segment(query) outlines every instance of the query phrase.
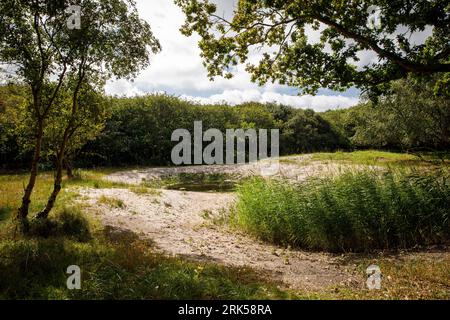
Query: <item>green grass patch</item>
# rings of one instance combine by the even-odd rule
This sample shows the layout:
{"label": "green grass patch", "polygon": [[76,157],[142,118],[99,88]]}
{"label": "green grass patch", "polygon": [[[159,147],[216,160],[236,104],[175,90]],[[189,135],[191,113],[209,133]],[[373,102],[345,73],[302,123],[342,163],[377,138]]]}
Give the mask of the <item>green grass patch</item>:
{"label": "green grass patch", "polygon": [[75,205],[71,206],[66,206],[61,209],[56,210],[54,214],[47,219],[43,220],[39,219],[32,220],[30,224],[30,230],[26,237],[37,237],[41,238],[58,237],[64,237],[67,239],[71,239],[80,242],[88,242],[91,238],[91,228],[90,223],[87,218],[83,215],[80,207]]}
{"label": "green grass patch", "polygon": [[421,245],[441,244],[450,240],[450,220],[448,206],[450,202],[450,187],[448,173],[421,174],[401,171],[383,173],[372,171],[348,172],[340,176],[309,180],[301,185],[292,185],[282,181],[270,181],[258,178],[246,182],[238,188],[238,201],[234,220],[240,226],[265,240],[277,243],[292,245],[308,249],[334,251],[367,251],[375,249],[383,249],[406,248]]}
{"label": "green grass patch", "polygon": [[[10,217],[13,209],[19,205],[26,175],[2,175],[0,179],[0,216],[3,222],[0,222],[0,275],[0,299],[284,299],[295,298],[295,294],[278,289],[278,283],[273,283],[250,269],[244,268],[231,268],[209,263],[191,262],[176,258],[166,257],[155,253],[151,243],[139,239],[135,234],[128,236],[111,232],[105,232],[98,222],[86,218],[82,205],[74,202],[77,194],[69,189],[63,190],[54,210],[47,221],[30,220],[30,232],[26,237],[12,238],[10,230]],[[46,201],[52,186],[52,176],[43,173],[39,177],[32,200],[32,212],[39,210]],[[66,270],[70,265],[77,265],[81,268],[82,276],[81,290],[68,290],[66,286],[67,277]],[[89,184],[102,178],[100,173],[72,181],[66,181],[66,185],[77,186]],[[107,200],[108,204],[117,202]]]}
{"label": "green grass patch", "polygon": [[12,209],[8,207],[0,207],[0,227],[2,223],[4,223],[10,219],[11,215]]}
{"label": "green grass patch", "polygon": [[[367,150],[363,151],[347,152],[323,153],[314,153],[312,156],[312,160],[319,161],[332,161],[347,162],[355,164],[386,166],[406,166],[429,165],[441,165],[444,158],[435,154],[426,154],[420,157],[418,155],[403,153],[398,153],[373,150]],[[448,161],[446,160],[448,165]]]}
{"label": "green grass patch", "polygon": [[[17,208],[19,207],[23,191],[28,181],[28,174],[9,174],[7,175],[0,175],[0,225],[4,222],[8,221]],[[53,176],[47,173],[39,174],[31,199],[30,209],[31,215],[38,212],[43,209],[53,188]],[[71,202],[77,195],[74,190],[62,189],[58,197],[58,201],[56,205],[57,210],[62,208],[66,204]]]}
{"label": "green grass patch", "polygon": [[121,208],[121,209],[125,207],[125,203],[120,199],[112,197],[102,196],[96,201],[100,204],[102,204],[108,206],[112,208]]}
{"label": "green grass patch", "polygon": [[[85,243],[72,241],[64,237],[40,238],[0,241],[0,272],[6,276],[0,278],[0,299],[7,299],[257,299],[288,298],[292,295],[278,290],[276,286],[264,280],[252,270],[222,267],[211,264],[193,263],[173,258],[168,258],[155,253],[142,241],[111,243],[96,236],[96,240]],[[65,271],[69,265],[76,265],[81,268],[82,276],[81,290],[69,291],[66,286],[67,275]]]}
{"label": "green grass patch", "polygon": [[[154,252],[152,246],[147,241],[139,240],[137,236],[123,235],[119,233],[105,232],[97,228],[92,228],[81,216],[70,214],[65,210],[50,223],[32,226],[32,235],[25,238],[15,239],[6,238],[0,239],[0,273],[8,276],[0,277],[0,299],[283,299],[295,297],[295,295],[277,288],[277,284],[267,281],[250,269],[244,268],[230,268],[207,263],[196,263],[163,256]],[[66,286],[67,277],[66,270],[71,265],[79,265],[82,275],[81,290],[68,290]]]}
{"label": "green grass patch", "polygon": [[68,180],[64,180],[64,186],[71,186],[91,188],[99,189],[118,188],[128,188],[133,186],[126,183],[119,182],[115,182],[104,179],[105,175],[112,172],[112,171],[108,169],[103,170],[96,171],[94,170],[77,170],[73,178]]}
{"label": "green grass patch", "polygon": [[156,189],[143,186],[136,186],[134,187],[130,187],[129,190],[134,193],[140,195],[145,195],[160,196],[161,194],[161,190]]}
{"label": "green grass patch", "polygon": [[[73,187],[104,188],[128,188],[133,186],[123,183],[110,182],[104,179],[105,174],[111,172],[105,169],[100,171],[84,170],[77,170],[74,179],[68,179],[64,178],[63,183],[63,188],[58,196],[57,209],[61,209],[65,205],[75,198],[77,194]],[[26,172],[19,174],[6,174],[0,175],[0,224],[4,221],[9,219],[13,211],[19,207],[22,194],[25,187],[28,181],[29,176]],[[53,187],[53,173],[45,172],[39,175],[31,199],[30,212],[35,213],[40,211],[44,207]]]}

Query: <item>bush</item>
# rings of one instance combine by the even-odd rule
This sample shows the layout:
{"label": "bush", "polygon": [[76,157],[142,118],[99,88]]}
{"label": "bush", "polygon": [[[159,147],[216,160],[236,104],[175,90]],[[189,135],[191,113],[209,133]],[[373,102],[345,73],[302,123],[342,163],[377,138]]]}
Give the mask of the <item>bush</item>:
{"label": "bush", "polygon": [[318,114],[311,110],[300,110],[285,106],[271,104],[245,103],[237,106],[219,105],[199,105],[166,95],[149,95],[149,96],[129,98],[111,98],[110,118],[106,121],[104,130],[93,140],[88,142],[75,160],[75,164],[82,167],[97,166],[156,165],[167,165],[172,163],[170,156],[172,149],[178,142],[171,142],[171,136],[174,130],[183,128],[193,132],[194,121],[202,121],[204,130],[211,128],[216,128],[225,133],[225,129],[280,129],[280,153],[287,154],[320,150],[333,150],[347,147],[348,143],[332,126]]}
{"label": "bush", "polygon": [[340,176],[311,180],[297,186],[278,181],[268,181],[258,178],[248,181],[238,188],[238,200],[235,218],[237,224],[265,240],[283,244],[287,244],[309,249],[334,251],[365,251],[376,249],[408,248],[417,245],[430,245],[444,243],[450,239],[450,223],[448,205],[450,201],[450,188],[447,174],[436,174],[420,175],[412,173],[391,172],[383,173],[367,171],[365,172],[347,172]]}

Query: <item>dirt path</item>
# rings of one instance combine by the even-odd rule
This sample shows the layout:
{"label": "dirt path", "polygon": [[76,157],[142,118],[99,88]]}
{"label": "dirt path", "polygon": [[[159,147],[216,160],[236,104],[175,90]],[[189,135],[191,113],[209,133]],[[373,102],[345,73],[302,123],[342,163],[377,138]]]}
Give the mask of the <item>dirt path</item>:
{"label": "dirt path", "polygon": [[[132,231],[145,238],[151,239],[158,248],[167,254],[185,256],[191,259],[198,259],[227,265],[251,267],[270,275],[273,279],[282,281],[287,288],[315,290],[343,283],[357,284],[362,281],[352,273],[340,266],[336,257],[323,253],[313,253],[282,248],[261,242],[249,236],[227,227],[217,222],[235,200],[234,193],[216,193],[161,190],[159,194],[138,194],[126,189],[84,189],[80,192],[95,210],[105,225]],[[131,183],[141,181],[143,175],[148,179],[164,173],[172,169],[150,169],[140,172],[124,172],[112,175],[109,179]],[[120,208],[115,208],[97,201],[102,197],[120,199],[124,205]],[[304,172],[298,176],[302,177],[309,173]],[[306,167],[302,170],[316,170]]]}

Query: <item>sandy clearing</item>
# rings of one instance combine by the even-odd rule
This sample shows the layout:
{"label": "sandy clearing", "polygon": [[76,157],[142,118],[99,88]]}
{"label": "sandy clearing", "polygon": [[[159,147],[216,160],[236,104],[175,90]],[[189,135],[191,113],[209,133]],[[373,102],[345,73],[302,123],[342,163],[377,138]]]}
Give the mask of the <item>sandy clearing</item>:
{"label": "sandy clearing", "polygon": [[[261,242],[249,236],[223,226],[212,223],[217,218],[236,200],[233,193],[215,193],[162,190],[160,195],[135,194],[127,189],[82,189],[81,193],[90,205],[100,213],[99,217],[105,225],[134,232],[144,238],[152,240],[157,248],[167,254],[182,256],[191,259],[213,262],[233,266],[241,266],[250,267],[270,275],[275,280],[282,281],[286,287],[303,290],[316,290],[343,283],[358,285],[364,283],[362,279],[338,264],[337,257],[323,253],[313,253],[287,249]],[[111,208],[106,205],[101,205],[96,201],[102,196],[123,200],[125,208]]]}
{"label": "sandy clearing", "polygon": [[311,155],[305,155],[303,156],[297,156],[286,158],[279,163],[277,169],[269,175],[266,175],[267,171],[273,163],[266,160],[260,162],[240,165],[214,165],[192,166],[162,167],[147,168],[125,171],[121,171],[108,175],[106,179],[113,182],[118,182],[132,184],[140,184],[144,182],[180,174],[227,174],[235,178],[243,178],[251,176],[268,176],[272,178],[279,178],[288,179],[292,181],[303,181],[308,178],[314,176],[336,174],[348,170],[360,170],[370,168],[379,170],[382,168],[357,165],[341,164],[315,161],[311,161]]}

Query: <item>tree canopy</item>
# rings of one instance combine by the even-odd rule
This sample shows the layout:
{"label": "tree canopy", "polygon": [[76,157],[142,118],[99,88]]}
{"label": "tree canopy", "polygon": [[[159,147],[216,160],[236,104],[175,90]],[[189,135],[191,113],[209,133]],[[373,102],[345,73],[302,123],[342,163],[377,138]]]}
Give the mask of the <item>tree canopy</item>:
{"label": "tree canopy", "polygon": [[[61,187],[61,169],[67,151],[72,152],[70,145],[78,130],[87,124],[83,117],[92,117],[92,112],[86,112],[85,104],[92,105],[92,101],[86,103],[83,99],[94,96],[95,91],[100,91],[103,87],[104,81],[111,77],[124,78],[131,78],[150,63],[150,52],[157,53],[160,49],[159,41],[152,34],[149,24],[139,17],[134,0],[109,0],[45,1],[5,0],[0,3],[0,63],[9,66],[13,80],[27,85],[31,98],[27,110],[34,121],[30,124],[34,134],[33,142],[34,154],[31,163],[30,177],[17,216],[21,220],[25,221],[28,214],[31,195],[35,184],[44,136],[48,129],[49,120],[59,113],[59,128],[53,131],[58,133],[59,141],[53,141],[56,161],[55,187],[43,216],[48,214]],[[80,21],[74,28],[70,25],[73,13],[69,9],[74,7],[78,8]]]}
{"label": "tree canopy", "polygon": [[[210,77],[221,76],[232,77],[234,68],[239,63],[247,63],[247,70],[252,74],[252,80],[261,84],[272,81],[297,87],[304,93],[316,93],[319,88],[343,90],[353,86],[376,93],[382,91],[390,81],[407,77],[408,72],[418,75],[428,75],[443,72],[450,72],[450,3],[446,0],[418,0],[414,1],[394,0],[354,0],[350,1],[330,0],[239,0],[231,19],[220,15],[215,4],[208,0],[175,0],[186,15],[186,22],[181,31],[188,36],[196,32],[202,37],[199,44]],[[357,65],[363,53],[372,52],[379,59],[364,65]],[[419,32],[425,35],[424,42],[415,42],[413,35]],[[256,63],[250,59],[254,49],[258,50]],[[377,14],[378,23],[373,23],[373,14]]]}

